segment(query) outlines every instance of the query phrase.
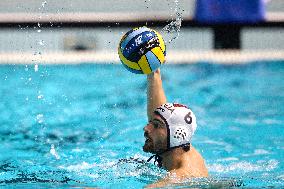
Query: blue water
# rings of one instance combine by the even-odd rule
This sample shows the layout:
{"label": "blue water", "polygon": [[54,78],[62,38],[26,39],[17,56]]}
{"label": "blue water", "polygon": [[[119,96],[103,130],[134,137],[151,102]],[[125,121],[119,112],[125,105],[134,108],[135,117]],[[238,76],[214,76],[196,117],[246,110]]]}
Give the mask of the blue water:
{"label": "blue water", "polygon": [[[0,187],[41,188],[95,187],[104,188],[141,188],[162,178],[167,172],[145,161],[150,155],[141,151],[144,140],[142,128],[146,123],[146,79],[144,75],[135,75],[125,70],[121,65],[105,64],[83,64],[81,65],[39,65],[39,71],[35,70],[33,65],[24,66],[8,65],[0,65]],[[164,65],[162,69],[165,90],[169,101],[179,102],[189,105],[198,118],[198,128],[192,143],[204,157],[209,168],[210,178],[188,180],[175,186],[181,188],[186,187],[207,188],[214,186],[218,188],[240,187],[245,188],[284,188],[284,83],[284,61],[276,62],[261,62],[244,65],[223,65],[204,63],[189,65]]]}

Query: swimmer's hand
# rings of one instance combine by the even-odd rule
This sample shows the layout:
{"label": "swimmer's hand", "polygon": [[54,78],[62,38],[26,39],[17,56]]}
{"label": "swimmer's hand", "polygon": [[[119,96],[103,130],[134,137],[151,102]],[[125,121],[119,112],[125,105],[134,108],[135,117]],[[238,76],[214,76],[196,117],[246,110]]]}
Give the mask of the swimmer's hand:
{"label": "swimmer's hand", "polygon": [[157,77],[159,77],[161,73],[160,70],[160,68],[155,71],[147,75],[148,79],[151,79],[156,76]]}

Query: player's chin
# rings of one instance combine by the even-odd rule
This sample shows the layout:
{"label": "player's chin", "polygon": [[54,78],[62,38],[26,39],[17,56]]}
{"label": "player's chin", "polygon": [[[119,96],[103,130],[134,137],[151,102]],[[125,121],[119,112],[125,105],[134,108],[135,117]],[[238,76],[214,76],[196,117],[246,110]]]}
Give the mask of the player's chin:
{"label": "player's chin", "polygon": [[149,152],[152,153],[154,150],[153,145],[147,142],[146,141],[143,147],[143,151],[145,152]]}

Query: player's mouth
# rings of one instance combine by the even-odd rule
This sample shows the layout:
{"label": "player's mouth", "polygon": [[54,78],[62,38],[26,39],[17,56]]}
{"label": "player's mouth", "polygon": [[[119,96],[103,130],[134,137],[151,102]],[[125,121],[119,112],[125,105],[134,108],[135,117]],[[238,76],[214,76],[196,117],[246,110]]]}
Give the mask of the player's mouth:
{"label": "player's mouth", "polygon": [[144,135],[145,139],[145,143],[147,143],[153,140],[149,137],[148,133],[145,132]]}

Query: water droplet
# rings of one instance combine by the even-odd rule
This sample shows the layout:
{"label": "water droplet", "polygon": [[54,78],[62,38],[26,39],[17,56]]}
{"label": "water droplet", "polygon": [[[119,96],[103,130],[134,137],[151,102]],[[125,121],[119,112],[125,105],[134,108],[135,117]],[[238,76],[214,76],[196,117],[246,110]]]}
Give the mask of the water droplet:
{"label": "water droplet", "polygon": [[50,153],[51,154],[57,159],[60,159],[60,157],[56,151],[54,146],[55,145],[51,144]]}
{"label": "water droplet", "polygon": [[39,96],[38,94],[38,97],[36,98],[41,99],[44,97],[41,93]]}
{"label": "water droplet", "polygon": [[47,3],[47,1],[43,1],[42,3],[42,7],[46,7],[45,6]]}
{"label": "water droplet", "polygon": [[36,117],[36,121],[39,123],[43,123],[44,122],[44,118],[43,114],[38,114]]}
{"label": "water droplet", "polygon": [[39,71],[38,70],[38,64],[35,64],[34,69],[35,72]]}
{"label": "water droplet", "polygon": [[34,52],[34,55],[41,55],[43,53],[39,52]]}
{"label": "water droplet", "polygon": [[44,40],[39,40],[38,43],[39,45],[44,46],[44,42],[45,44]]}
{"label": "water droplet", "polygon": [[37,32],[39,33],[43,30],[38,29]]}

